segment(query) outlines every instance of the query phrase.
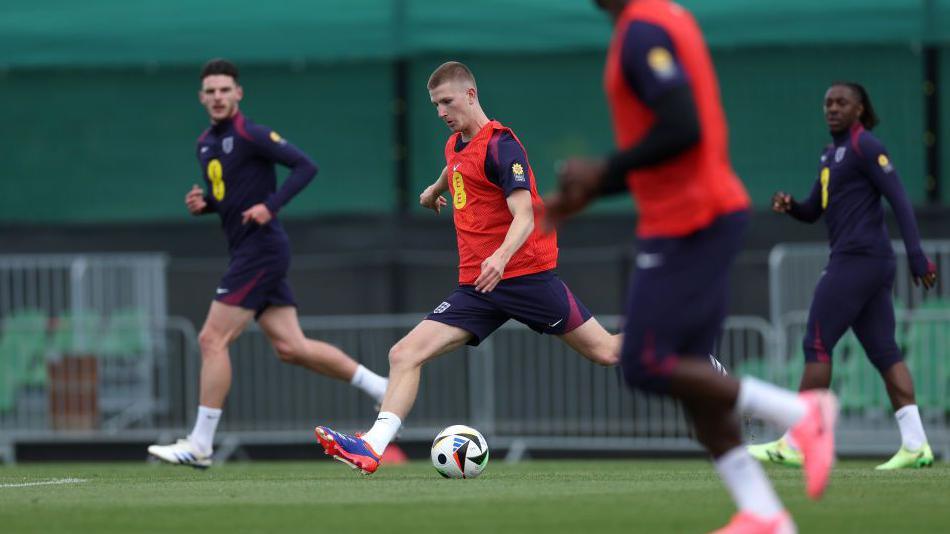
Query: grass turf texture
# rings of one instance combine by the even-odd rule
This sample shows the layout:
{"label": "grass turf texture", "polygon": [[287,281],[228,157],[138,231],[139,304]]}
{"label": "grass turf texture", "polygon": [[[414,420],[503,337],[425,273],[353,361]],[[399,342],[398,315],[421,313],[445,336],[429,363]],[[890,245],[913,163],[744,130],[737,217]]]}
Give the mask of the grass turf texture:
{"label": "grass turf texture", "polygon": [[[126,533],[149,532],[299,532],[514,533],[705,532],[725,524],[734,509],[709,463],[699,460],[643,461],[533,461],[509,466],[497,460],[476,480],[444,480],[425,462],[383,468],[371,477],[361,476],[342,465],[331,461],[231,463],[204,471],[176,466],[149,464],[24,464],[0,469],[0,532],[67,532]],[[937,532],[950,525],[950,467],[939,462],[933,469],[876,473],[870,460],[840,462],[824,500],[816,504],[805,499],[799,470],[769,467],[769,474],[803,532]],[[82,483],[23,487],[3,486],[70,478],[86,480]]]}

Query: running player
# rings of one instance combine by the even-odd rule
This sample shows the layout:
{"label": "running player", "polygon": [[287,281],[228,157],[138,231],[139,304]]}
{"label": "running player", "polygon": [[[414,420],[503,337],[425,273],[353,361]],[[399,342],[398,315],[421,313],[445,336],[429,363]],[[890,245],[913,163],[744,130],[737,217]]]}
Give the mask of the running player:
{"label": "running player", "polygon": [[435,69],[428,82],[429,95],[440,117],[453,132],[444,149],[446,165],[437,181],[422,192],[419,204],[438,213],[449,203],[441,194],[448,189],[451,193],[459,255],[459,287],[390,350],[390,381],[379,416],[369,433],[353,436],[319,425],[314,432],[326,453],[368,474],[376,471],[380,457],[410,411],[417,395],[422,365],[433,358],[467,344],[476,346],[509,319],[516,319],[538,332],[557,336],[589,360],[602,365],[616,365],[621,337],[610,335],[555,274],[558,252],[555,233],[544,234],[537,223],[544,209],[525,150],[513,131],[487,116],[481,107],[473,73],[462,63],[448,62]]}
{"label": "running player", "polygon": [[[202,361],[200,380],[200,403],[194,428],[189,436],[169,446],[153,445],[148,448],[150,454],[170,463],[206,467],[211,466],[214,435],[231,382],[231,368],[228,347],[241,333],[252,318],[257,320],[281,360],[336,379],[348,381],[378,401],[382,399],[387,381],[356,362],[336,347],[321,341],[306,338],[300,328],[294,299],[286,277],[290,261],[289,239],[276,217],[280,209],[308,184],[317,172],[316,166],[306,155],[271,129],[247,120],[238,108],[243,96],[237,68],[228,61],[217,59],[208,62],[202,70],[199,97],[211,120],[211,126],[199,137],[196,152],[210,195],[196,185],[186,194],[185,204],[192,215],[218,213],[228,240],[230,263],[217,289],[199,339]],[[274,163],[288,167],[292,170],[278,191]]]}
{"label": "running player", "polygon": [[[800,203],[784,192],[774,193],[772,209],[811,224],[824,214],[830,241],[830,258],[815,290],[803,343],[806,362],[800,385],[801,391],[830,387],[832,371],[831,356],[836,343],[849,327],[853,329],[871,362],[882,376],[895,414],[902,440],[901,448],[889,461],[876,467],[881,470],[932,466],[933,455],[925,434],[915,398],[913,381],[895,339],[895,319],[892,298],[896,261],[884,221],[882,194],[892,207],[902,234],[914,282],[928,289],[936,283],[936,268],[923,253],[913,211],[898,175],[882,143],[870,132],[879,122],[866,89],[858,83],[840,82],[828,87],[824,99],[824,115],[833,140],[820,155],[819,175],[807,199]],[[760,460],[791,465],[801,465],[801,455],[792,437],[787,435],[774,442],[749,447],[750,452]]]}
{"label": "running player", "polygon": [[616,24],[605,67],[605,88],[611,109],[618,151],[600,160],[570,159],[561,167],[559,191],[547,202],[551,225],[580,210],[596,196],[630,189],[639,208],[637,265],[628,295],[621,362],[626,383],[631,387],[676,398],[683,403],[699,440],[713,456],[716,468],[740,510],[720,533],[794,533],[795,524],[777,497],[761,466],[743,448],[737,411],[789,427],[805,452],[806,493],[817,500],[825,490],[834,457],[833,438],[838,402],[826,390],[797,394],[748,377],[739,381],[714,369],[708,357],[725,316],[729,269],[740,248],[750,199],[729,163],[726,124],[713,65],[700,30],[690,13],[668,0],[599,0],[597,5],[609,12]]}

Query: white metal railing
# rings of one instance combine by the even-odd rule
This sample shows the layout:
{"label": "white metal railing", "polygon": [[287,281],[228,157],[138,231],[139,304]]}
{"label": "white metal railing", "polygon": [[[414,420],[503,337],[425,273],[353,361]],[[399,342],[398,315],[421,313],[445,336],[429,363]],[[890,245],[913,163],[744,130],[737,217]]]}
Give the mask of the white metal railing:
{"label": "white metal railing", "polygon": [[[770,319],[774,325],[779,325],[787,313],[809,309],[816,284],[828,261],[829,251],[827,243],[782,243],[771,248],[768,262],[769,268]],[[942,281],[937,287],[927,292],[913,285],[909,270],[905,248],[900,240],[891,242],[898,260],[894,289],[894,298],[899,307],[913,307],[927,298],[950,299],[950,255],[950,240],[924,240],[922,244],[923,250],[938,267],[938,279]]]}

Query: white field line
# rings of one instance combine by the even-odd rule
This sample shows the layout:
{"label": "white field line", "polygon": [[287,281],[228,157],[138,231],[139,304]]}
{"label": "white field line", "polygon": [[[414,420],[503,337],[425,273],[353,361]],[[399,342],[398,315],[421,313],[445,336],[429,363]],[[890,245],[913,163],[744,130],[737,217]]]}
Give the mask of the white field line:
{"label": "white field line", "polygon": [[51,485],[74,484],[87,482],[87,479],[69,478],[65,478],[63,479],[56,479],[45,481],[21,483],[0,484],[0,488],[17,488],[39,486]]}

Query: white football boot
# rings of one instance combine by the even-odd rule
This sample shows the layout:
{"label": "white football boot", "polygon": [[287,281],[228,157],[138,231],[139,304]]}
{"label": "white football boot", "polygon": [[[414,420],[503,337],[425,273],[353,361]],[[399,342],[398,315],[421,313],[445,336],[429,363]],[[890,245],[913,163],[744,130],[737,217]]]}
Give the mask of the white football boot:
{"label": "white football boot", "polygon": [[170,445],[152,445],[148,447],[148,453],[161,460],[172,464],[183,465],[187,465],[201,469],[210,467],[212,463],[212,459],[210,454],[202,454],[194,444],[188,438],[180,439],[174,444]]}

